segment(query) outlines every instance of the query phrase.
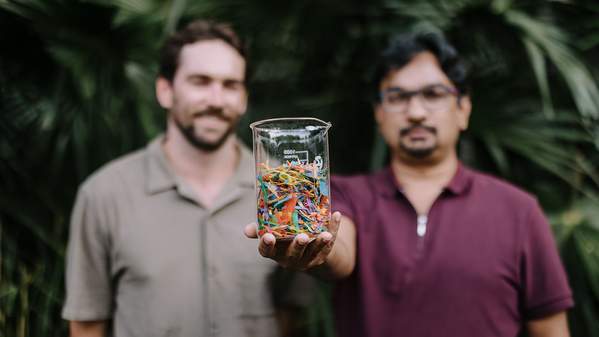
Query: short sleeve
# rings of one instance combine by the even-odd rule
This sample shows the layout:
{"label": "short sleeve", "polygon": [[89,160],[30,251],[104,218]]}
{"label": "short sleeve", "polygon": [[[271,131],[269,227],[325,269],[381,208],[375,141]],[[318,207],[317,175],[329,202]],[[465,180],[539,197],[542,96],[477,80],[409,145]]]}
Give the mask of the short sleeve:
{"label": "short sleeve", "polygon": [[331,202],[333,211],[339,211],[342,215],[347,217],[351,219],[356,223],[356,218],[355,210],[352,204],[350,197],[351,194],[349,182],[347,177],[333,176],[331,180]]}
{"label": "short sleeve", "polygon": [[523,307],[525,319],[536,319],[571,308],[574,304],[571,291],[568,284],[567,277],[559,256],[556,244],[549,225],[536,201],[529,214],[523,237],[521,268]]}
{"label": "short sleeve", "polygon": [[82,188],[78,193],[71,218],[66,264],[66,299],[62,313],[63,319],[78,321],[101,320],[110,319],[112,310],[112,292],[111,287],[109,242],[105,224],[103,220],[102,211],[98,201],[94,199],[92,194]]}

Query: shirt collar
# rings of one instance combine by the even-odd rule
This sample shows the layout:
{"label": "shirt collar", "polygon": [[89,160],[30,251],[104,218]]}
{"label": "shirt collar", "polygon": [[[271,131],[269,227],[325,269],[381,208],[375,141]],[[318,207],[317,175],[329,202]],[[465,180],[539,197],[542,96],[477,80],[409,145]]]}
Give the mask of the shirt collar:
{"label": "shirt collar", "polygon": [[458,166],[456,173],[445,189],[456,195],[466,193],[471,184],[473,176],[471,171],[460,162],[459,161]]}
{"label": "shirt collar", "polygon": [[[374,172],[375,182],[377,189],[382,195],[389,197],[394,197],[397,193],[403,191],[401,186],[395,177],[393,172],[390,166],[388,166],[383,169],[375,173]],[[444,189],[455,195],[459,195],[467,192],[472,180],[472,172],[459,161],[456,173]]]}
{"label": "shirt collar", "polygon": [[161,144],[164,142],[164,135],[160,135],[151,141],[146,148],[146,192],[149,194],[154,194],[174,188],[177,182],[176,177],[169,164]]}
{"label": "shirt collar", "polygon": [[[146,180],[145,185],[147,194],[156,194],[176,187],[178,180],[168,161],[165,153],[162,147],[164,140],[164,135],[160,135],[151,141],[146,148]],[[236,186],[243,187],[254,187],[254,173],[252,169],[254,166],[254,162],[252,152],[242,143],[238,141],[238,148],[240,152],[240,159],[237,167],[231,179],[231,183]]]}
{"label": "shirt collar", "polygon": [[240,187],[249,187],[253,188],[255,183],[254,172],[255,163],[253,154],[246,145],[238,141],[238,148],[240,152],[240,157],[238,165],[232,178],[234,184]]}

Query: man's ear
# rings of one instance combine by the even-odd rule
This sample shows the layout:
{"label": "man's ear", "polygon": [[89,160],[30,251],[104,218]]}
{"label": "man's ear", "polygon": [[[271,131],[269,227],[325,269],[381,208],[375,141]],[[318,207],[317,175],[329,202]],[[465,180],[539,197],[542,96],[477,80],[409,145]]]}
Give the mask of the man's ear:
{"label": "man's ear", "polygon": [[243,99],[243,105],[241,115],[245,114],[247,111],[249,96],[249,94],[246,88]]}
{"label": "man's ear", "polygon": [[383,113],[384,115],[384,111],[382,109],[381,104],[377,102],[378,103],[373,103],[373,107],[375,120],[379,126],[380,126],[384,118]]}
{"label": "man's ear", "polygon": [[470,96],[467,95],[459,97],[459,102],[457,109],[458,124],[461,131],[465,131],[468,127],[471,113],[472,106]]}
{"label": "man's ear", "polygon": [[172,108],[173,102],[173,89],[170,81],[163,77],[159,77],[156,79],[155,86],[156,96],[159,103],[161,107],[168,110]]}

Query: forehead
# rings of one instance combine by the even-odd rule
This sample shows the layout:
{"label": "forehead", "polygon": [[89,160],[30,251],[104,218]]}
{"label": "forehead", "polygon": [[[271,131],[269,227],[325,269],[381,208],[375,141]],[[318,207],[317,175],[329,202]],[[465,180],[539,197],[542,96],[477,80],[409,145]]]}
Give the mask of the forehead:
{"label": "forehead", "polygon": [[381,83],[380,88],[398,87],[407,90],[415,90],[429,85],[438,84],[444,84],[453,87],[452,83],[443,71],[436,57],[431,52],[422,52],[415,55],[406,65],[399,69],[390,71]]}
{"label": "forehead", "polygon": [[186,76],[193,75],[201,75],[208,76],[219,79],[230,79],[243,81],[245,76],[245,68],[246,66],[244,58],[231,46],[221,40],[206,40],[185,45],[182,49],[179,58],[179,62],[176,75],[182,75]]}

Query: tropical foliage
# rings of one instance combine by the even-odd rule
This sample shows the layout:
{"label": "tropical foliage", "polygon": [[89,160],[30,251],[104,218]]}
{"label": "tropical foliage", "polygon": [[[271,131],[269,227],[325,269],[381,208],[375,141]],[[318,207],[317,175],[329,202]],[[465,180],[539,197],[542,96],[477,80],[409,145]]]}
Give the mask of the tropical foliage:
{"label": "tropical foliage", "polygon": [[[599,6],[594,1],[504,0],[427,0],[324,1],[150,0],[0,0],[0,165],[0,336],[65,336],[65,325],[60,319],[63,290],[64,251],[70,210],[77,186],[90,173],[108,160],[142,145],[164,128],[164,114],[154,101],[153,90],[158,48],[164,36],[182,23],[200,15],[230,21],[250,43],[250,111],[239,131],[243,139],[249,141],[248,121],[275,116],[313,115],[333,122],[331,149],[333,171],[340,173],[364,171],[382,166],[388,154],[377,135],[371,112],[372,73],[376,54],[393,33],[409,30],[441,30],[456,44],[471,66],[473,110],[471,126],[460,144],[460,156],[470,165],[505,178],[536,194],[551,217],[577,303],[570,318],[573,336],[599,336],[599,150],[599,63]],[[330,310],[326,291],[315,297],[314,308],[303,315],[306,324],[298,325],[305,335],[331,336]]]}

